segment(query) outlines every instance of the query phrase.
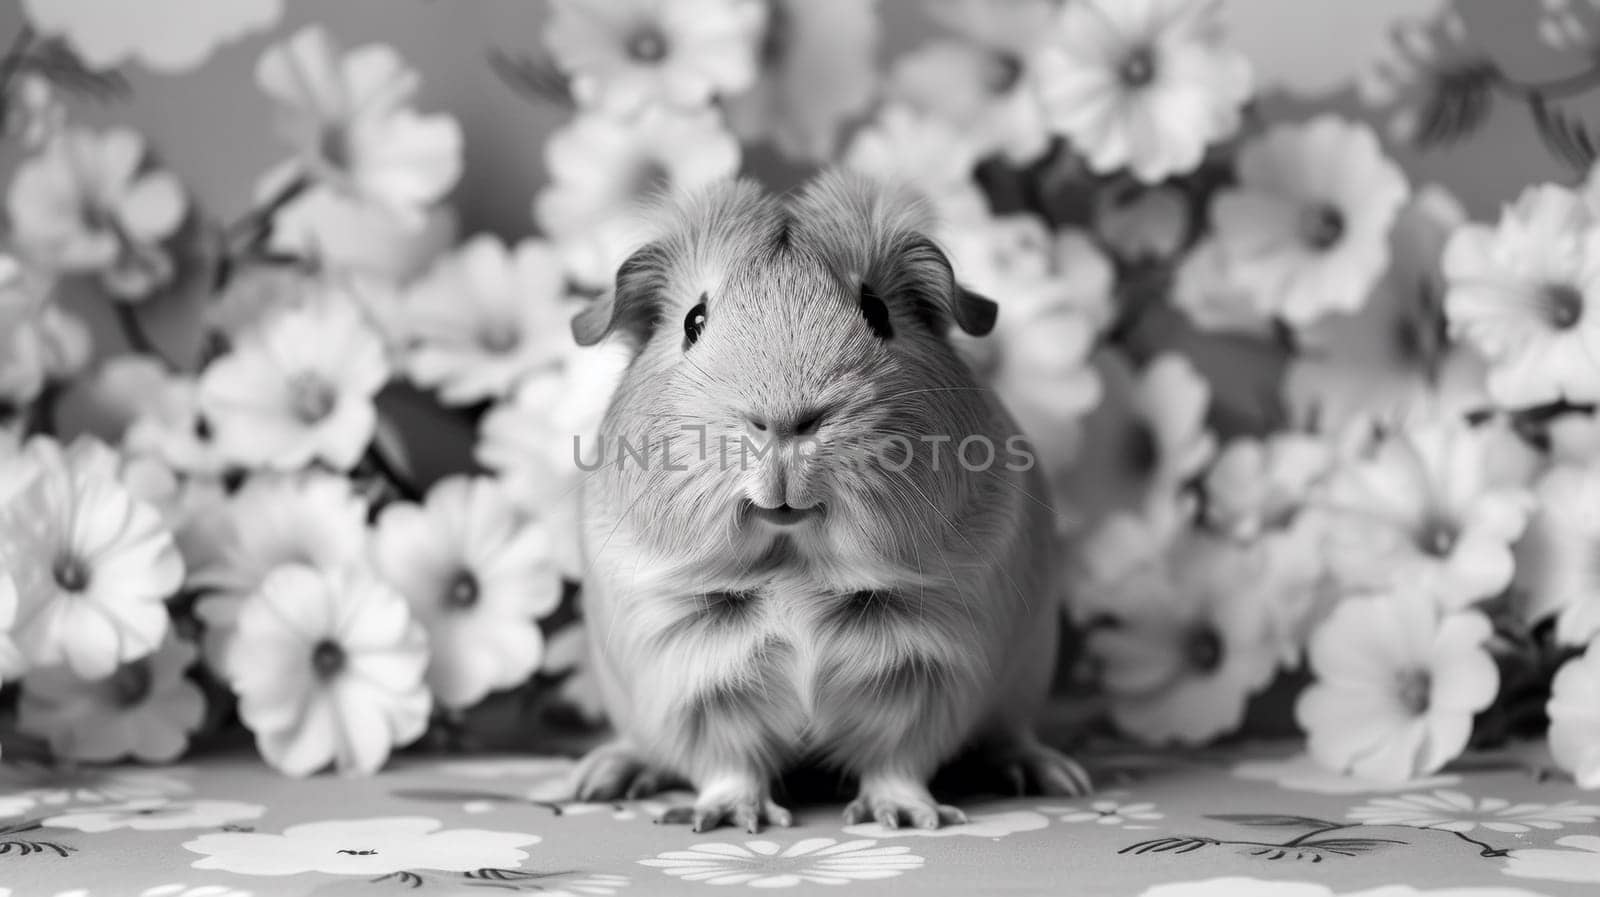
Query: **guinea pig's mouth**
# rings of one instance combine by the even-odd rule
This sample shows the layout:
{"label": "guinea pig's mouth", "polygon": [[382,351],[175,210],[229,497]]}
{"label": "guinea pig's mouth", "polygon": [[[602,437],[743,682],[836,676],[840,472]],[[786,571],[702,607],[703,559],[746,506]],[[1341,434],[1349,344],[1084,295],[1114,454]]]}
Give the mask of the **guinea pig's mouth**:
{"label": "guinea pig's mouth", "polygon": [[806,508],[795,508],[786,503],[776,507],[764,507],[748,501],[744,504],[749,517],[760,522],[780,527],[789,527],[796,526],[810,519],[822,516],[824,508],[820,503]]}

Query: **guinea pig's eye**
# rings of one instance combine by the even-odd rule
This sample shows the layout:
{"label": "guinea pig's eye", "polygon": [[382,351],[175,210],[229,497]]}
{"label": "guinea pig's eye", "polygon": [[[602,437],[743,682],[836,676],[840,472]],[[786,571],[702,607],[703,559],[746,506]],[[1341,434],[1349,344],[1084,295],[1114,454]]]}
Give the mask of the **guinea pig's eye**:
{"label": "guinea pig's eye", "polygon": [[691,309],[686,316],[684,324],[685,334],[685,349],[695,344],[703,331],[707,318],[705,296],[701,296],[702,301]]}
{"label": "guinea pig's eye", "polygon": [[891,325],[888,308],[883,301],[869,285],[862,284],[860,291],[859,306],[862,314],[874,334],[881,340],[887,340],[893,336],[893,329]]}

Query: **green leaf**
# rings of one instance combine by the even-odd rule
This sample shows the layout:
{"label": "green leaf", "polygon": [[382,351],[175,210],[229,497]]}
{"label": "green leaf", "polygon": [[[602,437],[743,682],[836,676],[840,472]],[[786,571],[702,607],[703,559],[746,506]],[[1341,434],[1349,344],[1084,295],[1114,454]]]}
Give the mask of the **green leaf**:
{"label": "green leaf", "polygon": [[1597,156],[1595,141],[1583,122],[1566,115],[1558,109],[1551,107],[1544,97],[1534,94],[1529,96],[1528,102],[1537,132],[1548,149],[1555,157],[1581,173],[1586,173],[1594,166]]}
{"label": "green leaf", "polygon": [[1421,105],[1417,129],[1412,141],[1421,149],[1447,145],[1468,136],[1484,122],[1491,108],[1497,71],[1491,63],[1477,62],[1446,71],[1434,72],[1430,92]]}

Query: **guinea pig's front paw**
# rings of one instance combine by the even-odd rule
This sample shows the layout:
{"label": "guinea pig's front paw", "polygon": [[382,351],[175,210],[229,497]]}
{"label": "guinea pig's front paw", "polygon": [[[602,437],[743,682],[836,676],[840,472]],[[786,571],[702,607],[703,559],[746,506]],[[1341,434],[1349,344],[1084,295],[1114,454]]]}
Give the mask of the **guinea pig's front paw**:
{"label": "guinea pig's front paw", "polygon": [[621,742],[612,742],[595,748],[580,761],[573,774],[571,791],[577,800],[587,802],[600,802],[624,799],[633,800],[647,797],[677,784],[678,778],[648,763],[633,749]]}
{"label": "guinea pig's front paw", "polygon": [[1027,739],[997,753],[994,759],[999,769],[1018,796],[1033,794],[1061,797],[1081,797],[1093,791],[1092,779],[1082,765],[1070,757],[1036,740]]}
{"label": "guinea pig's front paw", "polygon": [[702,787],[694,805],[669,808],[657,821],[664,824],[689,824],[695,833],[707,832],[725,823],[740,827],[752,834],[760,833],[764,823],[785,828],[794,825],[790,811],[771,800],[765,784],[753,778],[741,778],[713,783]]}
{"label": "guinea pig's front paw", "polygon": [[925,785],[910,779],[897,777],[863,777],[859,795],[843,810],[846,824],[852,824],[875,822],[889,829],[897,829],[903,824],[926,829],[936,829],[944,825],[957,825],[967,823],[967,817],[959,808],[937,803]]}

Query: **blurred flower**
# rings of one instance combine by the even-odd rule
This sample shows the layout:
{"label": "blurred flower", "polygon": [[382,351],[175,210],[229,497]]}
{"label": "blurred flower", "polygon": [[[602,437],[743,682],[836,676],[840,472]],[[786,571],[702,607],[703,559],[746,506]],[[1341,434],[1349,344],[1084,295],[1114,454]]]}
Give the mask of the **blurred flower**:
{"label": "blurred flower", "polygon": [[481,701],[491,691],[512,687],[526,680],[541,665],[544,643],[536,620],[549,614],[560,601],[563,586],[548,560],[548,539],[544,527],[520,514],[499,484],[493,480],[450,477],[431,488],[424,505],[401,503],[386,506],[373,533],[372,548],[376,571],[407,598],[414,616],[428,632],[430,658],[426,680],[440,706],[463,709]]}
{"label": "blurred flower", "polygon": [[278,105],[279,127],[298,155],[273,179],[284,186],[297,181],[296,175],[383,209],[400,220],[420,224],[422,209],[443,197],[460,177],[462,137],[458,123],[448,115],[420,115],[409,106],[421,79],[390,46],[371,44],[342,53],[321,26],[309,26],[263,52],[256,69],[257,84]]}
{"label": "blurred flower", "polygon": [[1346,584],[1356,588],[1405,589],[1408,593],[1431,597],[1446,609],[1459,609],[1499,594],[1510,582],[1514,569],[1511,546],[1522,534],[1533,504],[1521,487],[1497,482],[1489,459],[1490,441],[1486,433],[1454,418],[1414,421],[1380,441],[1368,456],[1352,460],[1336,470],[1328,482],[1324,507],[1334,518],[1328,545],[1330,562]]}
{"label": "blurred flower", "polygon": [[368,551],[367,508],[345,477],[320,472],[293,475],[257,475],[247,480],[238,490],[204,516],[200,528],[204,537],[189,556],[193,565],[190,586],[205,592],[194,608],[206,627],[203,647],[207,663],[220,673],[242,600],[258,590],[269,575],[284,565],[299,564],[327,572],[365,566]]}
{"label": "blurred flower", "polygon": [[1307,434],[1284,430],[1261,438],[1242,436],[1229,440],[1204,476],[1202,483],[1204,497],[1203,520],[1210,528],[1233,539],[1249,542],[1268,531],[1290,526],[1312,499],[1316,488],[1332,468],[1335,460],[1332,447],[1323,439]]}
{"label": "blurred flower", "polygon": [[535,199],[535,218],[546,236],[559,243],[571,273],[583,285],[608,289],[620,262],[635,248],[641,200],[657,192],[676,191],[691,192],[737,175],[741,157],[739,143],[725,128],[715,110],[686,113],[652,107],[631,120],[620,120],[594,113],[581,114],[551,136],[544,149],[549,182]]}
{"label": "blurred flower", "polygon": [[108,291],[122,300],[140,300],[172,281],[175,263],[160,243],[176,233],[186,214],[186,197],[174,175],[150,167],[142,137],[130,130],[118,128],[99,133],[71,127],[19,166],[8,193],[8,212],[18,246],[41,265],[67,273],[94,274]]}
{"label": "blurred flower", "polygon": [[[1447,5],[1428,20],[1408,20],[1385,14],[1393,52],[1358,80],[1359,97],[1365,105],[1387,110],[1386,130],[1390,140],[1426,145],[1441,143],[1463,136],[1459,129],[1477,122],[1464,120],[1464,116],[1479,115],[1489,107],[1478,98],[1485,97],[1495,67],[1484,48],[1475,41],[1459,11]],[[1455,97],[1457,113],[1453,116],[1437,114],[1442,96]]]}
{"label": "blurred flower", "polygon": [[555,0],[544,35],[545,45],[561,69],[570,75],[573,95],[585,106],[597,106],[609,114],[630,115],[653,103],[689,108],[707,107],[717,95],[738,94],[755,80],[758,47],[768,8],[761,0]]}
{"label": "blurred flower", "polygon": [[1330,314],[1296,334],[1299,345],[1284,382],[1284,394],[1293,418],[1332,432],[1358,422],[1395,424],[1414,414],[1466,413],[1487,407],[1483,363],[1473,350],[1449,342],[1443,307],[1444,285],[1439,266],[1443,248],[1452,231],[1465,221],[1465,212],[1451,194],[1431,184],[1417,192],[1401,210],[1391,234],[1390,268],[1366,302],[1353,314]]}
{"label": "blurred flower", "polygon": [[1521,612],[1529,626],[1554,616],[1557,621],[1556,638],[1562,645],[1585,646],[1600,635],[1600,566],[1595,563],[1600,554],[1600,465],[1590,464],[1582,467],[1558,465],[1543,475],[1536,486],[1537,510],[1526,538],[1519,548],[1518,581],[1523,587]]}
{"label": "blurred flower", "polygon": [[[183,800],[155,797],[75,809],[46,818],[42,824],[54,828],[66,828],[89,833],[100,833],[120,830],[143,831],[168,831],[193,828],[224,828],[260,818],[266,811],[266,806],[235,801],[201,799]],[[141,897],[249,897],[249,893],[209,888],[184,891],[177,884],[144,891]]]}
{"label": "blurred flower", "polygon": [[80,678],[106,677],[121,663],[139,659],[156,650],[169,629],[165,600],[178,592],[185,566],[157,510],[134,497],[119,480],[117,456],[102,443],[83,437],[66,447],[43,435],[28,441],[23,458],[29,480],[0,507],[0,553],[18,591],[19,609],[13,637],[34,666],[65,664]]}
{"label": "blurred flower", "polygon": [[1600,401],[1600,378],[1597,374],[1595,342],[1600,338],[1600,234],[1595,215],[1581,194],[1556,185],[1528,187],[1504,212],[1495,228],[1471,223],[1456,230],[1445,249],[1443,268],[1448,290],[1444,300],[1451,331],[1483,354],[1489,366],[1487,386],[1491,396],[1505,407],[1518,408],[1563,400],[1576,403]]}
{"label": "blurred flower", "polygon": [[591,666],[587,650],[587,638],[584,624],[577,620],[552,634],[545,651],[541,671],[563,677],[558,689],[559,696],[585,720],[591,723],[600,723],[606,719],[605,704],[597,676]]}
{"label": "blurred flower", "polygon": [[1308,655],[1316,681],[1299,696],[1296,719],[1309,736],[1309,751],[1322,765],[1369,779],[1395,782],[1435,772],[1462,753],[1468,743],[1474,716],[1492,704],[1499,686],[1498,668],[1484,645],[1492,633],[1488,619],[1476,612],[1441,613],[1427,595],[1388,593],[1346,599],[1313,634]]}
{"label": "blurred flower", "polygon": [[1249,98],[1253,80],[1248,59],[1222,42],[1214,0],[1154,0],[1142,3],[1084,0],[1063,5],[1050,38],[1035,56],[1036,82],[1048,125],[1068,137],[1097,174],[1125,167],[1144,182],[1152,183],[1195,169],[1201,161],[1207,145],[1229,136],[1239,128],[1241,108]]}
{"label": "blurred flower", "polygon": [[923,112],[946,121],[974,138],[979,156],[1000,151],[1013,163],[1024,164],[1038,158],[1050,144],[1037,91],[1033,53],[1049,35],[1056,6],[1053,0],[943,0],[927,5],[928,14],[941,22],[952,35],[928,43],[895,61],[890,82],[895,95]]}
{"label": "blurred flower", "polygon": [[282,15],[284,0],[148,0],[135,8],[117,0],[24,0],[23,7],[31,25],[43,34],[63,36],[91,69],[111,69],[135,60],[164,73],[175,73],[198,68],[218,47],[275,25]]}
{"label": "blurred flower", "polygon": [[[0,686],[16,678],[26,669],[26,658],[11,636],[16,622],[19,600],[16,584],[9,573],[0,571]],[[0,492],[0,500],[4,500],[4,494]]]}
{"label": "blurred flower", "polygon": [[1164,261],[1176,254],[1188,239],[1190,228],[1189,201],[1182,192],[1174,188],[1125,184],[1103,188],[1095,194],[1094,230],[1119,258],[1132,262]]}
{"label": "blurred flower", "polygon": [[1404,174],[1382,151],[1376,137],[1367,126],[1324,115],[1307,123],[1279,125],[1241,148],[1237,161],[1238,186],[1221,190],[1210,210],[1218,244],[1237,278],[1254,293],[1256,307],[1298,329],[1334,312],[1354,312],[1363,305],[1390,261],[1389,233],[1409,190]]}
{"label": "blurred flower", "polygon": [[631,357],[625,346],[609,344],[577,352],[560,370],[546,372],[526,380],[509,401],[497,403],[482,420],[475,450],[476,461],[498,475],[506,491],[525,512],[543,521],[552,540],[551,555],[559,570],[570,578],[580,579],[581,562],[577,549],[577,492],[582,479],[591,475],[599,456],[598,427]]}
{"label": "blurred flower", "polygon": [[1218,240],[1209,238],[1197,243],[1179,263],[1171,294],[1171,303],[1185,315],[1189,322],[1201,330],[1222,333],[1239,333],[1265,337],[1273,335],[1273,321],[1271,312],[1258,306],[1257,292],[1246,283]]}
{"label": "blurred flower", "polygon": [[12,256],[0,252],[0,402],[20,406],[33,402],[48,381],[67,379],[79,372],[88,362],[92,349],[89,332],[80,319],[51,301],[51,286],[41,272]]}
{"label": "blurred flower", "polygon": [[988,203],[972,178],[978,159],[978,149],[971,135],[938,118],[923,114],[902,103],[890,103],[881,108],[875,117],[855,133],[840,160],[846,168],[879,178],[901,181],[920,190],[933,205],[942,224],[947,226],[984,220],[988,214]]}
{"label": "blurred flower", "polygon": [[1165,504],[1191,484],[1215,455],[1217,441],[1206,423],[1211,401],[1211,387],[1183,355],[1168,352],[1153,359],[1137,374],[1115,353],[1102,353],[1096,357],[1107,396],[1082,424],[1085,437],[1075,464],[1064,479],[1062,488],[1090,518],[1113,508],[1140,508],[1152,503]]}
{"label": "blurred flower", "polygon": [[423,678],[429,656],[425,632],[411,617],[401,594],[370,575],[351,571],[323,571],[292,564],[275,571],[241,607],[226,665],[230,685],[238,696],[240,717],[256,736],[257,747],[271,766],[291,776],[307,776],[333,763],[341,774],[372,774],[382,766],[392,747],[415,741],[425,730],[431,703]]}
{"label": "blurred flower", "polygon": [[420,385],[436,389],[447,403],[467,404],[508,395],[523,377],[556,364],[572,352],[568,322],[574,310],[568,303],[560,257],[547,242],[527,239],[510,250],[497,238],[485,235],[474,238],[439,263],[407,293],[401,317],[409,345],[407,363],[411,377]]}
{"label": "blurred flower", "polygon": [[1271,596],[1259,556],[1240,546],[1193,533],[1181,536],[1154,569],[1136,569],[1135,576],[1082,584],[1090,616],[1084,650],[1098,670],[1100,681],[1109,698],[1111,716],[1120,729],[1148,743],[1201,744],[1233,731],[1241,724],[1248,699],[1271,683],[1280,652],[1269,611]]}
{"label": "blurred flower", "polygon": [[0,117],[4,136],[16,138],[21,146],[31,151],[36,151],[55,139],[66,126],[66,109],[59,92],[44,75],[34,72],[24,72],[16,75],[9,99],[11,105]]}
{"label": "blurred flower", "polygon": [[[1394,34],[1416,25],[1419,19],[1435,15],[1445,4],[1438,0],[1390,0],[1378,6],[1359,3],[1328,5],[1313,16],[1284,17],[1278,0],[1231,0],[1223,5],[1222,24],[1231,40],[1253,63],[1259,94],[1281,91],[1298,101],[1326,100],[1370,77],[1374,68],[1392,58]],[[1336,48],[1337,52],[1316,52]]]}
{"label": "blurred flower", "polygon": [[197,381],[191,377],[172,373],[164,363],[148,355],[119,355],[103,361],[95,379],[102,402],[125,415],[128,420],[121,431],[121,448],[133,456],[155,458],[175,471],[190,475],[221,476],[225,466],[214,445],[200,411]]}
{"label": "blurred flower", "polygon": [[1568,661],[1557,671],[1551,686],[1551,696],[1545,708],[1550,719],[1549,738],[1551,752],[1558,766],[1572,775],[1580,789],[1600,789],[1600,647],[1600,639],[1590,643],[1584,654]]}
{"label": "blurred flower", "polygon": [[1088,360],[1098,334],[1109,323],[1114,272],[1111,264],[1083,233],[1071,229],[1052,235],[1035,215],[1015,214],[948,229],[941,241],[949,253],[957,277],[965,287],[996,298],[1002,308],[993,333],[981,339],[954,335],[958,348],[984,380],[999,392],[1049,469],[1070,464],[1077,448],[1081,418],[1101,400],[1101,381]]}
{"label": "blurred flower", "polygon": [[198,652],[191,644],[169,635],[160,648],[149,656],[121,664],[107,677],[86,679],[61,666],[33,670],[24,680],[18,711],[18,728],[48,741],[54,757],[76,761],[107,762],[131,758],[142,762],[161,763],[175,761],[185,750],[190,735],[200,727],[206,709],[201,690],[185,677]]}
{"label": "blurred flower", "polygon": [[877,0],[766,0],[767,14],[758,51],[758,78],[750,90],[725,98],[727,119],[732,130],[745,140],[767,139],[782,153],[799,162],[822,163],[834,158],[840,127],[866,109],[876,93],[878,75],[876,61],[880,29]]}
{"label": "blurred flower", "polygon": [[359,460],[373,438],[376,422],[374,398],[390,376],[382,340],[349,305],[327,302],[289,310],[264,320],[255,330],[242,334],[230,352],[209,364],[199,381],[201,410],[214,432],[217,451],[225,458],[243,466],[293,470],[319,460],[338,470],[347,470]]}
{"label": "blurred flower", "polygon": [[[272,229],[265,246],[270,253],[304,260],[323,273],[359,274],[395,283],[410,281],[456,241],[456,215],[452,208],[443,204],[429,207],[417,218],[398,218],[388,210],[328,186],[312,186],[282,206],[272,220]],[[257,188],[258,202],[269,202],[286,172],[275,172],[261,181]]]}

